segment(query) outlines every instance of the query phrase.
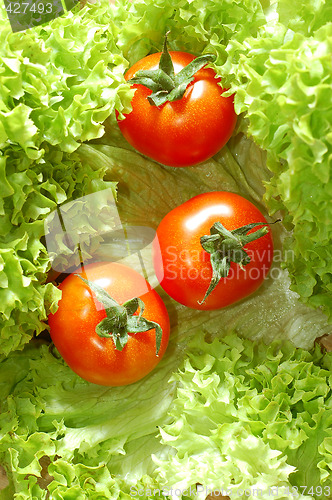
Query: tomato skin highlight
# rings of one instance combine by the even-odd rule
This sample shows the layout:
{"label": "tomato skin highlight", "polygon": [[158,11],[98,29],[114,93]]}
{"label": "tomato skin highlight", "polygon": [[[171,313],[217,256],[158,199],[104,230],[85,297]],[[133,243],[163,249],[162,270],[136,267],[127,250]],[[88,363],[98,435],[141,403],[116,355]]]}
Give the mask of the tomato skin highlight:
{"label": "tomato skin highlight", "polygon": [[[194,74],[194,80],[188,86],[182,99],[172,102],[167,102],[159,107],[151,105],[147,98],[153,92],[139,83],[132,86],[136,89],[132,102],[132,110],[124,120],[118,120],[120,130],[128,142],[138,151],[164,165],[176,167],[183,167],[195,165],[204,161],[216,154],[226,143],[231,136],[235,127],[237,117],[234,110],[233,97],[222,97],[224,90],[219,86],[220,79],[215,77],[215,72],[210,68],[203,68]],[[157,69],[161,53],[156,53],[145,57],[130,68],[125,75],[126,80],[132,78],[138,70]],[[187,52],[170,52],[176,74],[196,57]]]}
{"label": "tomato skin highlight", "polygon": [[210,228],[217,221],[221,222],[230,231],[247,224],[257,222],[265,222],[265,218],[253,204],[241,196],[234,193],[216,191],[196,196],[169,212],[159,224],[154,242],[154,268],[161,285],[168,295],[178,302],[193,309],[210,310],[226,307],[252,294],[261,286],[271,266],[273,258],[273,243],[270,229],[267,234],[258,239],[244,246],[252,260],[242,269],[232,261],[229,275],[221,280],[204,302],[200,304],[209,285],[212,275],[212,267],[210,261],[210,255],[201,247],[200,240],[201,236],[210,234]]}
{"label": "tomato skin highlight", "polygon": [[164,303],[158,294],[150,286],[142,276],[132,269],[119,263],[109,262],[90,264],[84,267],[85,273],[81,276],[88,277],[89,281],[97,282],[120,304],[137,296],[137,291],[140,290],[140,297],[145,305],[143,317],[159,323],[163,331],[161,345],[158,357],[156,355],[156,347],[155,330],[133,334],[129,334],[129,339],[122,351],[116,350],[113,339],[99,337],[95,331],[97,324],[106,316],[104,306],[98,302],[82,280],[73,273],[64,280],[59,287],[62,291],[62,295],[57,312],[49,315],[50,334],[54,344],[63,358],[72,370],[85,380],[96,384],[108,386],[119,386],[133,383],[147,375],[161,360],[168,344],[170,328],[169,317]]}

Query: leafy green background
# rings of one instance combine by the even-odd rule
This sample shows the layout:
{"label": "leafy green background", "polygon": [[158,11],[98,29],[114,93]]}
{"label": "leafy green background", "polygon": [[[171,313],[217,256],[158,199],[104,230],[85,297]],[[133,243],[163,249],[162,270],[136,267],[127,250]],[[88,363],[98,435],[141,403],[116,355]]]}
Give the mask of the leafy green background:
{"label": "leafy green background", "polygon": [[[330,2],[228,0],[218,3],[211,0],[180,0],[176,5],[168,0],[118,1],[114,9],[106,1],[70,12],[47,26],[13,34],[2,6],[0,38],[0,173],[1,177],[0,298],[1,334],[0,396],[0,460],[7,468],[10,484],[0,498],[33,499],[78,499],[133,498],[131,487],[149,489],[178,484],[188,487],[198,481],[208,485],[235,484],[240,471],[245,485],[301,486],[331,486],[332,454],[331,413],[331,356],[312,351],[314,338],[331,332],[331,207],[331,72],[332,8]],[[49,348],[46,334],[30,340],[47,328],[47,316],[60,298],[55,285],[45,282],[52,263],[45,243],[45,220],[55,210],[72,201],[79,211],[81,197],[107,189],[117,190],[119,212],[124,223],[155,228],[169,210],[198,193],[219,189],[241,193],[260,207],[267,217],[283,216],[284,225],[273,225],[274,244],[281,258],[275,260],[270,276],[253,296],[222,311],[202,312],[188,310],[164,296],[173,323],[169,349],[157,369],[142,381],[124,388],[108,388],[91,385],[78,378]],[[213,52],[217,55],[216,70],[235,95],[236,110],[241,115],[233,138],[217,156],[201,165],[181,170],[160,166],[136,153],[119,135],[113,112],[128,113],[132,94],[122,75],[126,67],[151,51],[161,50],[164,32],[170,28],[170,48],[194,52]],[[86,226],[75,228],[88,241],[85,257],[100,259],[117,252],[107,239],[95,241],[90,236],[99,232],[100,220],[91,220]],[[255,471],[249,459],[253,452],[261,458]],[[220,466],[217,479],[213,474],[212,458]],[[63,240],[59,241],[59,254],[68,252]],[[264,347],[277,339],[279,347]],[[243,338],[260,341],[257,347]],[[197,338],[196,344],[187,345],[191,338]],[[276,439],[279,431],[285,439]],[[145,498],[159,497],[145,493]]]}

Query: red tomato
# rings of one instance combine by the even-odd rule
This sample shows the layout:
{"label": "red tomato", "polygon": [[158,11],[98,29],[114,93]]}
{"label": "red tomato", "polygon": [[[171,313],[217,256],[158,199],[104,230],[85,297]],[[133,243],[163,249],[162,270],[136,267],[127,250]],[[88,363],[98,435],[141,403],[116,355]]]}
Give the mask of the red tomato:
{"label": "red tomato", "polygon": [[[150,104],[147,97],[153,92],[139,83],[132,86],[136,89],[132,102],[132,110],[124,120],[119,120],[119,126],[122,133],[129,143],[137,150],[145,155],[162,164],[175,167],[183,167],[197,164],[206,160],[214,155],[224,146],[231,136],[236,122],[236,115],[234,110],[233,97],[222,97],[223,90],[219,84],[220,80],[211,68],[203,68],[194,74],[194,79],[188,86],[183,97],[179,100],[172,102],[167,102],[158,107]],[[132,78],[138,70],[153,70],[158,68],[161,53],[154,53],[142,59],[132,66],[125,75],[126,80]],[[176,74],[193,60],[196,56],[183,52],[170,52]]]}
{"label": "red tomato", "polygon": [[144,377],[159,363],[167,347],[170,329],[168,313],[162,300],[141,275],[124,265],[112,262],[90,264],[85,267],[82,276],[92,282],[98,284],[115,300],[120,304],[139,295],[145,305],[143,317],[149,320],[159,323],[162,329],[162,339],[159,353],[156,357],[156,346],[155,329],[140,333],[129,334],[128,342],[121,351],[117,350],[112,338],[101,338],[95,331],[97,324],[106,317],[105,308],[95,297],[88,286],[74,273],[68,276],[61,284],[62,295],[57,312],[49,316],[50,333],[55,346],[71,369],[84,379],[95,384],[110,386],[117,386],[130,384]]}
{"label": "red tomato", "polygon": [[210,261],[210,254],[202,248],[200,238],[204,235],[209,235],[211,226],[218,221],[230,231],[250,223],[265,222],[263,215],[251,202],[236,194],[228,192],[210,192],[196,196],[169,212],[160,223],[154,243],[154,265],[157,276],[164,290],[174,299],[180,303],[192,308],[209,310],[221,308],[234,303],[253,293],[262,283],[270,268],[273,257],[273,243],[270,231],[260,238],[245,245],[244,250],[251,256],[251,261],[242,268],[232,261],[228,277],[221,279],[215,288],[204,302],[200,304],[209,286],[212,276],[212,267]]}

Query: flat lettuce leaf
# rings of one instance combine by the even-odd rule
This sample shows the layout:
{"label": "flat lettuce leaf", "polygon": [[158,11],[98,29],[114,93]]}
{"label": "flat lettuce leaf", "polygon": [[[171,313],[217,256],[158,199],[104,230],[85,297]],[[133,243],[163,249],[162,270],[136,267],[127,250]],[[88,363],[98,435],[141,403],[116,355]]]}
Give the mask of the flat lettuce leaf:
{"label": "flat lettuce leaf", "polygon": [[285,222],[293,232],[286,244],[294,258],[286,258],[286,265],[290,272],[292,290],[296,291],[304,302],[316,308],[321,308],[330,317],[332,312],[331,287],[331,239],[332,235],[331,176],[331,159],[332,143],[330,127],[332,119],[332,105],[330,97],[332,78],[330,55],[332,47],[331,3],[320,0],[304,4],[300,1],[274,0],[263,2],[250,0],[214,2],[210,0],[180,0],[176,8],[167,0],[152,2],[142,0],[132,3],[121,0],[117,4],[118,44],[131,64],[151,51],[161,50],[163,34],[168,30],[172,31],[169,38],[171,48],[195,53],[210,52],[217,54],[215,67],[225,86],[235,93],[235,106],[237,113],[244,113],[247,119],[243,129],[267,154],[267,165],[274,174],[267,184],[266,200],[270,211],[283,210],[287,215]]}
{"label": "flat lettuce leaf", "polygon": [[170,453],[166,460],[156,459],[162,486],[172,485],[180,490],[195,489],[195,484],[200,484],[205,488],[191,497],[205,500],[207,487],[211,491],[222,491],[233,499],[255,498],[325,498],[330,496],[332,485],[331,425],[332,421],[331,366],[332,354],[323,355],[318,347],[310,352],[295,348],[289,343],[256,344],[233,335],[207,342],[202,335],[197,334],[184,365],[171,380],[177,382],[177,395],[168,411],[173,421],[160,428],[162,443],[172,447],[175,453]]}
{"label": "flat lettuce leaf", "polygon": [[12,32],[2,1],[0,7],[0,73],[1,77],[0,134],[0,148],[5,147],[9,143],[19,145],[31,159],[43,155],[43,142],[58,146],[63,151],[70,152],[76,149],[81,142],[99,137],[103,134],[103,122],[116,109],[120,112],[129,111],[132,94],[124,80],[123,74],[127,63],[114,41],[115,27],[111,20],[112,11],[108,2],[96,5],[88,4],[82,11],[78,7],[48,24],[22,32]]}
{"label": "flat lettuce leaf", "polygon": [[[266,166],[266,155],[250,140],[241,133],[236,134],[222,151],[212,159],[198,166],[181,169],[174,169],[170,167],[156,167],[155,163],[143,157],[131,149],[124,149],[121,140],[114,128],[110,127],[96,145],[83,145],[78,151],[78,155],[93,168],[103,163],[106,168],[106,179],[117,181],[118,206],[121,219],[126,225],[151,227],[156,229],[161,219],[172,209],[200,192],[208,192],[217,189],[236,192],[246,197],[259,207],[268,220],[272,221],[283,214],[276,214],[273,218],[269,217],[266,206],[261,202],[264,191],[264,182],[269,180],[271,173]],[[184,338],[200,328],[208,332],[214,330],[221,320],[225,332],[237,331],[241,335],[252,339],[270,342],[277,338],[292,340],[298,347],[311,348],[316,337],[332,333],[332,327],[320,310],[315,311],[300,302],[298,295],[290,290],[290,280],[287,270],[281,268],[287,254],[289,259],[296,258],[289,249],[284,250],[283,243],[289,235],[280,222],[271,226],[274,239],[274,263],[269,275],[260,289],[250,297],[221,311],[197,311],[186,308],[173,301],[159,290],[174,316],[174,328],[180,338]],[[108,241],[107,236],[96,252],[100,259],[117,257],[117,249]],[[147,259],[142,251],[147,276],[153,276],[151,261],[151,254],[147,253]],[[142,248],[140,240],[136,248]]]}

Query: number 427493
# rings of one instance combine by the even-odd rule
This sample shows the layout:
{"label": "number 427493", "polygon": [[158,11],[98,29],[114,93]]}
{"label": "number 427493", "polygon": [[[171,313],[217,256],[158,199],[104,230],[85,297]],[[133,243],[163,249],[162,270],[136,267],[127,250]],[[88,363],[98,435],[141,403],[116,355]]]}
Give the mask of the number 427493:
{"label": "number 427493", "polygon": [[12,14],[24,14],[30,12],[36,13],[43,14],[43,13],[48,14],[52,12],[52,7],[53,7],[52,3],[47,3],[45,4],[41,2],[39,3],[32,3],[32,4],[25,2],[20,3],[18,2],[13,3],[9,2],[6,6],[6,11]]}
{"label": "number 427493", "polygon": [[291,496],[295,497],[301,495],[299,494],[305,495],[320,496],[330,497],[331,493],[331,488],[328,486],[315,486],[317,487],[309,486],[293,486],[291,487],[285,488],[285,492],[287,496]]}

